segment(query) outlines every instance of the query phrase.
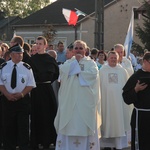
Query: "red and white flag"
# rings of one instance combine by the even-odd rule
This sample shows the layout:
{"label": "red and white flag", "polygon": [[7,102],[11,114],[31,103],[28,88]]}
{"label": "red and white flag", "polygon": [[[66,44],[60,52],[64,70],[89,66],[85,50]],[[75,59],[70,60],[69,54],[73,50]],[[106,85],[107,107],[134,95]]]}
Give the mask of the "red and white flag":
{"label": "red and white flag", "polygon": [[80,15],[86,16],[85,15],[84,13],[80,11],[79,13],[79,11],[75,11],[63,8],[62,11],[63,14],[69,25],[74,25],[75,26],[77,22],[79,14]]}

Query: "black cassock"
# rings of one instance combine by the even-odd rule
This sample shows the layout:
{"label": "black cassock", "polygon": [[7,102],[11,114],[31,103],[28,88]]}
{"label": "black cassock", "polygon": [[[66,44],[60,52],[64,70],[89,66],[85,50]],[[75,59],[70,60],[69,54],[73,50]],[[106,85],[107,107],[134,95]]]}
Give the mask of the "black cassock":
{"label": "black cassock", "polygon": [[[150,77],[150,72],[146,72],[142,70],[138,70],[137,72],[130,77],[123,89],[123,96],[125,103],[129,104],[133,104],[135,108],[142,109],[138,111],[138,117],[137,121],[138,127],[138,136],[139,146],[139,150],[146,150],[150,149],[150,85],[145,89],[144,90],[137,93],[136,93],[134,89],[138,80],[140,80],[141,77]],[[136,123],[137,109],[134,109],[132,114],[131,121],[132,137],[131,146],[131,150],[135,150],[135,131]]]}
{"label": "black cassock", "polygon": [[59,69],[55,59],[46,53],[44,54],[37,54],[33,55],[30,59],[30,64],[33,70],[34,75],[37,87],[32,90],[31,95],[31,143],[32,147],[37,147],[38,144],[43,144],[44,148],[48,148],[49,144],[55,144],[56,138],[56,132],[54,126],[54,119],[56,115],[57,107],[56,99],[54,93],[51,83],[57,79],[59,74]]}

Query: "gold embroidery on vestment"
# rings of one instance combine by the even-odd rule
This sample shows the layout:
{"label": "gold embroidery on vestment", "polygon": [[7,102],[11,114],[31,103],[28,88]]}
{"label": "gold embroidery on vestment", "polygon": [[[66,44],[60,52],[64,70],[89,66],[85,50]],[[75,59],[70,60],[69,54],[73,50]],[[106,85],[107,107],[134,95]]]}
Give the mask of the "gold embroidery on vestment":
{"label": "gold embroidery on vestment", "polygon": [[90,149],[92,149],[95,144],[94,142],[90,142],[89,146],[90,144]]}
{"label": "gold embroidery on vestment", "polygon": [[73,144],[77,145],[76,146],[77,148],[79,144],[81,144],[78,140],[77,138],[76,140]]}
{"label": "gold embroidery on vestment", "polygon": [[58,147],[60,147],[62,143],[62,141],[61,140],[57,141],[58,143]]}

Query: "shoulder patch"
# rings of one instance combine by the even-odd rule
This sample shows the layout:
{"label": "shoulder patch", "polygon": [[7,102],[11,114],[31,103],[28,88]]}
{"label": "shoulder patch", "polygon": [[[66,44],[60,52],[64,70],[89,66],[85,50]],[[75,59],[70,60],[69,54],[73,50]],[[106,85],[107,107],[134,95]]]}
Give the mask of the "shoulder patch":
{"label": "shoulder patch", "polygon": [[1,69],[8,63],[5,62],[0,65],[0,69]]}
{"label": "shoulder patch", "polygon": [[31,68],[31,66],[29,64],[25,63],[23,63],[23,64],[26,68],[30,70]]}

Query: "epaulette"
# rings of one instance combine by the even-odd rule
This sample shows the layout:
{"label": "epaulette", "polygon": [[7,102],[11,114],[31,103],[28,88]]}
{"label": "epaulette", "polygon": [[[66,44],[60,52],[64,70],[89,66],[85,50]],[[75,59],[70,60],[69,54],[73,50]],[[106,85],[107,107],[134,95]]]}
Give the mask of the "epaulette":
{"label": "epaulette", "polygon": [[29,64],[25,63],[23,63],[23,64],[26,68],[30,70],[31,68],[31,66]]}
{"label": "epaulette", "polygon": [[0,65],[0,69],[1,69],[8,63],[5,62]]}

